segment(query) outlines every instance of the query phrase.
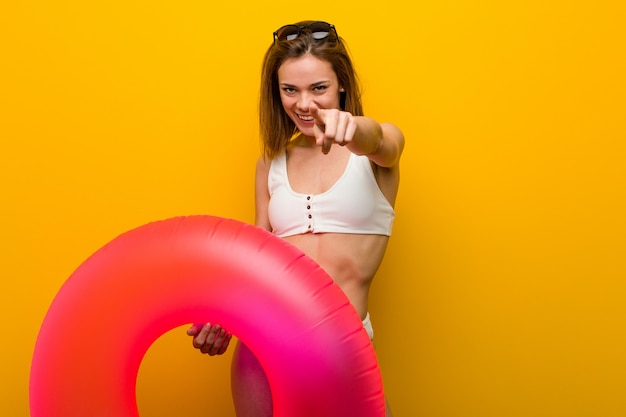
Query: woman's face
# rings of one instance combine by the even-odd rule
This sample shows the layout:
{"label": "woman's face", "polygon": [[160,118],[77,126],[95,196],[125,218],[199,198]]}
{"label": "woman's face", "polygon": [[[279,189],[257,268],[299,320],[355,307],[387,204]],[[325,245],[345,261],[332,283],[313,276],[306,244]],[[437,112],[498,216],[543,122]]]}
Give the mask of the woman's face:
{"label": "woman's face", "polygon": [[313,136],[314,121],[310,115],[309,108],[313,104],[322,109],[338,109],[340,106],[338,78],[330,63],[308,54],[301,57],[286,60],[279,68],[277,73],[281,99],[284,110],[302,133],[306,136]]}

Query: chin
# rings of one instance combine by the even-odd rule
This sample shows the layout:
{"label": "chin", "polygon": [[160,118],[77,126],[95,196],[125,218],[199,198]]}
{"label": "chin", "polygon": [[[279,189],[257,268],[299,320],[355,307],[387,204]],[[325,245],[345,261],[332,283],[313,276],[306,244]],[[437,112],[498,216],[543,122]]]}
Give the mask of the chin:
{"label": "chin", "polygon": [[314,135],[314,133],[313,128],[303,128],[299,127],[299,129],[298,129],[302,135],[309,137],[313,137]]}
{"label": "chin", "polygon": [[296,127],[299,132],[305,136],[314,136],[314,130],[313,125],[303,125],[300,123],[295,123]]}

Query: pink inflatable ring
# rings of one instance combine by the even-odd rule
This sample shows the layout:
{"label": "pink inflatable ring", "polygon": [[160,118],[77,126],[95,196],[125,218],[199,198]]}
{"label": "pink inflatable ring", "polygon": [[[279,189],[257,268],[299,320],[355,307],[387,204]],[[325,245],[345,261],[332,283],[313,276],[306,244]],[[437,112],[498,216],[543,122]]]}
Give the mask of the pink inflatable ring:
{"label": "pink inflatable ring", "polygon": [[163,334],[176,327],[195,322],[220,323],[250,348],[266,371],[271,388],[275,417],[329,417],[338,416],[384,417],[382,382],[375,353],[358,315],[341,290],[317,264],[293,246],[260,228],[233,220],[209,216],[195,216],[170,219],[145,225],[121,235],[100,249],[83,263],[64,284],[50,306],[39,333],[34,352],[30,377],[30,417],[138,417],[135,388],[140,362],[152,343]]}

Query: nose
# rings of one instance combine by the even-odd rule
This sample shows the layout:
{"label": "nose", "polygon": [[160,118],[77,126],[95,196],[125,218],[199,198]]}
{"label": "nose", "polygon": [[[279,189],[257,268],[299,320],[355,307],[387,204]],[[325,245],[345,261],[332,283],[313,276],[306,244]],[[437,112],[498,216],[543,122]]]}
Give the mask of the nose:
{"label": "nose", "polygon": [[296,104],[298,111],[304,112],[308,112],[310,105],[314,103],[313,97],[308,93],[306,92],[302,92],[304,93],[301,93]]}

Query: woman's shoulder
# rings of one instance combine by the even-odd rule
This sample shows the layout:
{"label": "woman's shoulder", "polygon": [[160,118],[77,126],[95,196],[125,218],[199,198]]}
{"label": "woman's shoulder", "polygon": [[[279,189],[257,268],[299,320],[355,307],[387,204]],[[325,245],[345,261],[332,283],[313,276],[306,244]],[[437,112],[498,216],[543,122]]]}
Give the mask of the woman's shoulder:
{"label": "woman's shoulder", "polygon": [[262,155],[257,159],[256,166],[257,173],[260,171],[268,171],[272,160],[263,155]]}

